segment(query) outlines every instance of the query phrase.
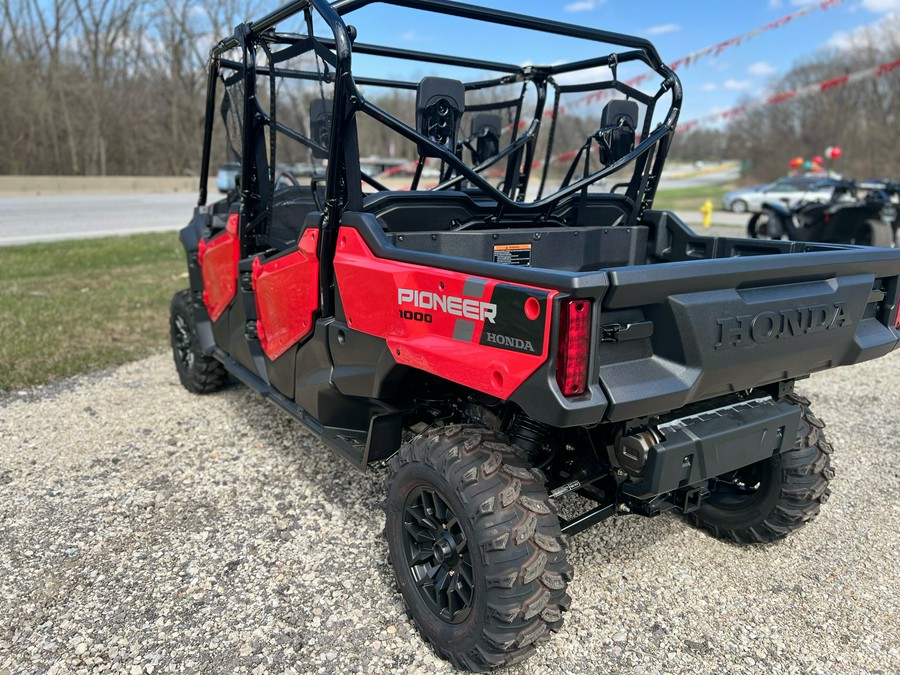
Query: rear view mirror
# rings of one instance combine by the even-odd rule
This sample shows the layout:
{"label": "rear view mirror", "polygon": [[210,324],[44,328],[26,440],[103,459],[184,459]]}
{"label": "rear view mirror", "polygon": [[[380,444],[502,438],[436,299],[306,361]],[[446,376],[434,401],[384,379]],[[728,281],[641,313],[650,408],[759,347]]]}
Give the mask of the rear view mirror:
{"label": "rear view mirror", "polygon": [[[435,143],[445,147],[451,152],[455,152],[460,121],[465,107],[465,92],[463,84],[457,80],[435,77],[427,77],[422,79],[418,86],[416,105],[416,121],[418,131]],[[419,145],[419,154],[424,157],[436,155],[430,148]]]}
{"label": "rear view mirror", "polygon": [[471,137],[475,144],[472,154],[472,162],[474,166],[482,163],[499,152],[500,137],[502,124],[500,115],[483,113],[475,116],[472,121],[471,132]]}
{"label": "rear view mirror", "polygon": [[632,151],[635,145],[635,133],[639,114],[637,102],[632,101],[612,100],[603,108],[601,119],[601,131],[599,135],[599,143],[600,161],[604,166],[608,166],[620,160]]}
{"label": "rear view mirror", "polygon": [[321,148],[312,148],[313,157],[317,159],[327,159],[329,154],[332,116],[332,101],[329,99],[312,99],[310,106],[310,136],[312,141]]}

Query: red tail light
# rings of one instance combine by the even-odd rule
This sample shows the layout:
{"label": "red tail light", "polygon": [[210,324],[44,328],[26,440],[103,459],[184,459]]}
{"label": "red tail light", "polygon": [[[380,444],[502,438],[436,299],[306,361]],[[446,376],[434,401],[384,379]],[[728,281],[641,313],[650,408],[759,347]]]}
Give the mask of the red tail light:
{"label": "red tail light", "polygon": [[591,312],[591,305],[589,300],[566,300],[561,304],[560,319],[560,329],[557,358],[557,382],[564,396],[576,396],[585,392],[587,385],[587,372],[589,359]]}
{"label": "red tail light", "polygon": [[900,302],[898,302],[897,310],[895,315],[894,324],[895,329],[900,330]]}

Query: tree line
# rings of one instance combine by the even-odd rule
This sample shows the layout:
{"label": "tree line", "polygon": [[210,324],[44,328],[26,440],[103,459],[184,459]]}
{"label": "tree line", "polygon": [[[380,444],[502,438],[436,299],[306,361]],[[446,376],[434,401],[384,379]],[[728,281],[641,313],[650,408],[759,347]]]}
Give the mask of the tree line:
{"label": "tree line", "polygon": [[205,66],[210,45],[234,26],[235,17],[250,16],[255,7],[235,0],[5,0],[0,11],[0,92],[4,110],[0,118],[0,174],[113,175],[179,175],[196,170],[199,160],[205,92]]}
{"label": "tree line", "polygon": [[[256,0],[5,0],[0,9],[0,92],[4,110],[0,118],[0,174],[121,175],[182,175],[196,173],[200,159],[208,49],[240,21],[260,14],[264,4]],[[826,146],[841,146],[845,155],[833,167],[854,177],[889,176],[900,179],[900,165],[895,148],[900,125],[900,70],[885,76],[851,84],[823,93],[754,109],[723,127],[702,126],[676,136],[671,155],[682,160],[746,159],[754,177],[764,181],[784,173],[791,157],[821,155]],[[900,52],[900,30],[886,30],[856,38],[855,48],[821,52],[771,84],[772,91],[787,91],[891,60]],[[576,148],[597,124],[593,115],[561,116],[554,148]],[[361,150],[384,155],[415,156],[415,145],[395,142],[397,137],[362,120],[361,136],[374,138],[374,147]],[[377,103],[398,116],[408,116],[412,108],[409,93],[372,93]],[[308,96],[299,96],[286,107],[284,120],[302,124]],[[216,162],[225,159],[224,143],[215,144]],[[543,157],[543,138],[537,156]],[[900,29],[900,19],[890,25]]]}
{"label": "tree line", "polygon": [[[809,158],[823,155],[827,146],[839,146],[844,153],[840,159],[826,163],[826,168],[860,180],[878,177],[900,180],[900,155],[897,144],[900,133],[900,68],[880,76],[849,83],[817,93],[751,109],[746,114],[720,127],[701,125],[686,133],[677,134],[671,156],[681,160],[745,159],[749,176],[760,181],[769,181],[788,172],[788,162],[795,157]],[[900,19],[885,19],[879,27],[852,36],[842,48],[830,48],[793,67],[782,77],[772,82],[770,88],[775,93],[791,91],[893,61],[900,55]]]}

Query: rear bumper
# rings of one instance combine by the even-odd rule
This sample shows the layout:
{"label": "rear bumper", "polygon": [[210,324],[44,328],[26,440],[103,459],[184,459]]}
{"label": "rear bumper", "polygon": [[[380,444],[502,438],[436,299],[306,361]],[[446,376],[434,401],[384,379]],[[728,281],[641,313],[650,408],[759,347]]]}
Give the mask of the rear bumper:
{"label": "rear bumper", "polygon": [[668,421],[658,428],[664,440],[649,448],[642,474],[622,486],[623,492],[637,499],[648,499],[658,495],[697,485],[711,478],[722,475],[788,450],[794,446],[801,418],[801,409],[799,405],[786,401],[777,402],[770,398],[760,398]]}

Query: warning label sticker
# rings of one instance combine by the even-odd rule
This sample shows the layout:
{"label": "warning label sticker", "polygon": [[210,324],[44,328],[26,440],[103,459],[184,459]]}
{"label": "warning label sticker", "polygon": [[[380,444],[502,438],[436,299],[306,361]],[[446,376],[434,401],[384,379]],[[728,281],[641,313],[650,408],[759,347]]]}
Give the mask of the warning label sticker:
{"label": "warning label sticker", "polygon": [[520,266],[530,266],[531,262],[532,244],[512,244],[510,245],[495,245],[493,249],[493,261],[500,264]]}

